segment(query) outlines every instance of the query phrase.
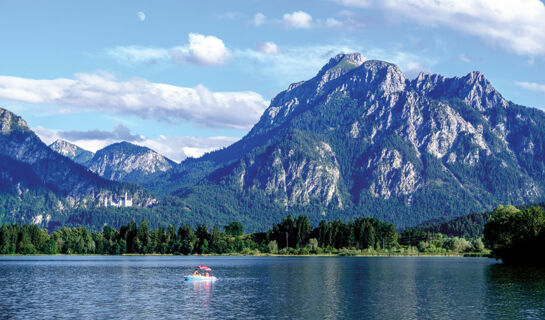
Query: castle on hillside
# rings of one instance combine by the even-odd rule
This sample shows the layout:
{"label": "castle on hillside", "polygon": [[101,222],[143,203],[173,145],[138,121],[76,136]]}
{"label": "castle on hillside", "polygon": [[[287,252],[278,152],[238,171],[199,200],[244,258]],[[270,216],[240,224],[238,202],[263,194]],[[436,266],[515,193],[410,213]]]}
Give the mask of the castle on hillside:
{"label": "castle on hillside", "polygon": [[112,206],[113,207],[132,207],[133,205],[133,198],[129,198],[127,192],[125,192],[125,196],[121,198],[119,202],[113,200],[113,198],[111,194],[109,198],[107,197],[104,198],[104,204],[103,202],[104,207]]}

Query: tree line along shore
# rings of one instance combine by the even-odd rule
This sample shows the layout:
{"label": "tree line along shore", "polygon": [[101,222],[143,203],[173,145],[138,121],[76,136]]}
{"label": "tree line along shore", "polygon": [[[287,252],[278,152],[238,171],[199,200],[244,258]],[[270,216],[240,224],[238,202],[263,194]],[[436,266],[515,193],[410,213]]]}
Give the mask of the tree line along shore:
{"label": "tree line along shore", "polygon": [[138,224],[133,221],[117,229],[107,226],[100,232],[92,232],[83,227],[62,228],[51,233],[35,225],[5,224],[0,227],[0,254],[102,254],[109,255],[136,254],[216,254],[271,255],[343,255],[347,256],[434,255],[491,256],[512,264],[522,263],[536,264],[531,254],[545,245],[545,211],[539,206],[529,207],[523,210],[510,206],[500,206],[488,214],[483,236],[455,236],[414,228],[398,233],[392,224],[373,218],[361,218],[345,223],[339,220],[329,222],[323,221],[313,228],[307,216],[288,216],[265,232],[245,234],[243,225],[239,222],[232,222],[221,230],[215,227],[210,230],[204,223],[194,227],[187,225],[150,229],[144,219]]}
{"label": "tree line along shore", "polygon": [[194,228],[188,224],[178,227],[171,225],[166,228],[149,229],[145,219],[138,224],[133,221],[117,230],[106,225],[101,232],[91,232],[83,227],[62,228],[51,233],[35,225],[21,225],[17,224],[3,225],[0,229],[0,254],[185,254],[234,254],[257,255],[261,254],[290,255],[412,255],[424,254],[457,255],[466,253],[483,254],[487,253],[481,238],[467,239],[460,237],[451,237],[441,234],[409,230],[400,234],[395,229],[393,225],[374,218],[361,218],[345,223],[338,220],[329,222],[323,221],[314,229],[306,215],[293,218],[290,214],[266,232],[245,234],[243,225],[239,222],[233,222],[222,229],[215,227],[210,230],[203,223]]}

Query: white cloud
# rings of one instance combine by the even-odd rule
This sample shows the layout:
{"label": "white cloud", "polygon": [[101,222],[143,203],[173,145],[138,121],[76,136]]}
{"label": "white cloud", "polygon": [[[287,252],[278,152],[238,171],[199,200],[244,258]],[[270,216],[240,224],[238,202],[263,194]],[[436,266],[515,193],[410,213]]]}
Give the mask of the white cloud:
{"label": "white cloud", "polygon": [[203,126],[243,129],[248,129],[258,120],[268,103],[259,94],[250,91],[232,92],[213,92],[201,85],[194,88],[180,87],[162,83],[153,83],[143,79],[133,79],[125,81],[118,81],[113,76],[106,74],[89,74],[81,73],[70,79],[63,78],[47,80],[38,80],[18,77],[0,76],[0,98],[24,102],[58,106],[62,108],[62,112],[74,112],[82,109],[95,110],[110,113],[139,116],[144,119],[153,119],[172,122],[190,121]]}
{"label": "white cloud", "polygon": [[112,49],[107,49],[106,52],[109,55],[113,57],[117,60],[129,63],[155,63],[161,61],[170,59],[169,51],[161,48],[154,48],[134,46],[128,46],[124,47],[120,46]]}
{"label": "white cloud", "polygon": [[532,91],[538,92],[545,93],[545,84],[541,84],[533,82],[516,82],[516,85],[522,88],[527,90]]}
{"label": "white cloud", "polygon": [[395,12],[426,25],[436,26],[441,25],[470,34],[477,36],[488,42],[493,42],[519,55],[536,56],[545,56],[545,4],[539,0],[467,0],[463,1],[447,0],[386,0],[378,5],[390,11]]}
{"label": "white cloud", "polygon": [[344,26],[342,25],[344,24],[340,21],[334,18],[328,18],[325,23],[326,26],[332,28]]}
{"label": "white cloud", "polygon": [[257,50],[268,55],[275,55],[279,53],[279,50],[277,45],[273,42],[263,42],[265,43],[260,43],[256,44],[256,50]]}
{"label": "white cloud", "polygon": [[296,11],[292,13],[287,13],[283,15],[283,20],[285,24],[289,27],[296,28],[310,29],[312,26],[313,19],[311,15],[303,11]]}
{"label": "white cloud", "polygon": [[159,62],[171,61],[177,63],[182,63],[189,62],[204,65],[223,65],[230,59],[231,53],[222,40],[214,36],[209,35],[207,36],[191,32],[188,36],[189,43],[185,45],[171,48],[155,48],[135,46],[120,46],[106,50],[106,54],[114,58],[122,63],[135,64],[139,64],[146,63],[151,64]]}
{"label": "white cloud", "polygon": [[230,53],[222,40],[214,36],[206,36],[194,33],[189,33],[189,43],[188,50],[189,54],[188,59],[203,65],[220,65],[225,63],[230,58]]}
{"label": "white cloud", "polygon": [[335,2],[341,5],[348,7],[365,8],[370,6],[370,1],[366,0],[332,0]]}
{"label": "white cloud", "polygon": [[262,13],[256,13],[254,17],[253,22],[256,26],[260,26],[266,23],[267,19],[267,17]]}
{"label": "white cloud", "polygon": [[472,58],[463,53],[458,56],[458,60],[463,61],[461,62],[469,63],[473,62]]}
{"label": "white cloud", "polygon": [[407,78],[412,79],[416,78],[417,77],[419,73],[423,72],[424,73],[431,73],[431,70],[427,67],[421,63],[416,61],[404,61],[403,65],[400,66],[400,67]]}
{"label": "white cloud", "polygon": [[336,28],[350,30],[361,30],[365,25],[362,18],[360,17],[352,11],[344,10],[337,13],[335,18],[327,18],[324,23],[325,27],[332,28]]}
{"label": "white cloud", "polygon": [[311,78],[316,75],[320,68],[328,62],[330,58],[341,52],[349,53],[354,52],[359,52],[369,59],[375,59],[382,60],[397,64],[409,78],[415,77],[420,72],[431,73],[431,67],[438,62],[432,58],[419,56],[408,52],[376,49],[370,49],[367,47],[349,43],[344,44],[307,46],[283,46],[281,51],[275,55],[269,55],[257,50],[234,50],[235,63],[242,63],[247,71],[253,73],[258,73],[265,77],[271,78],[275,81],[277,86],[284,88],[291,83],[302,80],[306,80]]}
{"label": "white cloud", "polygon": [[210,152],[221,148],[226,147],[239,140],[239,138],[221,136],[205,137],[179,136],[159,136],[158,138],[152,139],[147,139],[141,142],[136,143],[150,148],[176,161],[180,161],[188,157],[196,158],[207,152]]}
{"label": "white cloud", "polygon": [[142,22],[146,19],[146,16],[144,12],[140,11],[135,15],[137,15],[137,19]]}
{"label": "white cloud", "polygon": [[[48,145],[59,139],[65,140],[77,145],[82,148],[89,151],[95,152],[113,143],[124,141],[147,147],[175,161],[179,162],[188,157],[198,157],[205,153],[224,147],[229,146],[240,138],[220,136],[205,137],[185,136],[165,136],[161,135],[155,138],[150,138],[135,134],[131,134],[127,128],[119,129],[119,125],[112,131],[100,131],[96,130],[88,131],[66,131],[36,127],[31,129],[41,138],[41,140]],[[119,130],[126,131],[123,135],[119,135]],[[96,135],[98,131],[101,135]]]}

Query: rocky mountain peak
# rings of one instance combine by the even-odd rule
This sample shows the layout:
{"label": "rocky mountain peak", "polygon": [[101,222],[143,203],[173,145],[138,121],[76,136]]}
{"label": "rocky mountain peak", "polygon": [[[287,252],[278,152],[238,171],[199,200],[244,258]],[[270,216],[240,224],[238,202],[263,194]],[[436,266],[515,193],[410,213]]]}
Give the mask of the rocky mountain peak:
{"label": "rocky mountain peak", "polygon": [[434,98],[457,98],[462,100],[469,105],[481,112],[499,105],[506,109],[509,104],[491,84],[484,74],[478,71],[473,71],[462,77],[457,77],[449,78],[435,74],[428,74],[420,73],[418,77],[411,82],[412,88],[427,96]]}
{"label": "rocky mountain peak", "polygon": [[66,156],[73,156],[77,153],[76,152],[79,147],[73,144],[61,139],[58,139],[50,145],[50,148],[57,152]]}
{"label": "rocky mountain peak", "polygon": [[109,180],[135,182],[139,182],[145,179],[149,176],[159,172],[165,172],[175,166],[175,162],[146,147],[136,145],[123,141],[124,142],[115,143],[104,148],[98,151],[88,163],[88,168],[92,171]]}
{"label": "rocky mountain peak", "polygon": [[331,59],[320,71],[316,77],[320,79],[316,89],[319,90],[328,82],[338,78],[343,75],[352,70],[360,66],[365,62],[365,58],[361,54],[357,53],[353,53],[349,54],[340,53]]}
{"label": "rocky mountain peak", "polygon": [[376,60],[369,60],[362,64],[355,73],[356,77],[360,77],[359,81],[368,84],[365,86],[373,91],[382,91],[384,95],[388,95],[405,90],[407,80],[404,74],[398,66],[384,61]]}
{"label": "rocky mountain peak", "polygon": [[335,57],[331,58],[327,64],[322,67],[318,74],[319,76],[324,74],[333,70],[350,70],[363,64],[366,60],[362,54],[358,53],[352,53],[348,54],[342,53],[338,53]]}
{"label": "rocky mountain peak", "polygon": [[8,134],[13,131],[18,130],[29,131],[27,123],[20,117],[3,108],[0,108],[0,129],[2,134]]}
{"label": "rocky mountain peak", "polygon": [[58,139],[53,143],[49,147],[54,151],[62,155],[71,159],[77,163],[84,165],[95,155],[91,152],[81,148],[78,146],[62,139]]}

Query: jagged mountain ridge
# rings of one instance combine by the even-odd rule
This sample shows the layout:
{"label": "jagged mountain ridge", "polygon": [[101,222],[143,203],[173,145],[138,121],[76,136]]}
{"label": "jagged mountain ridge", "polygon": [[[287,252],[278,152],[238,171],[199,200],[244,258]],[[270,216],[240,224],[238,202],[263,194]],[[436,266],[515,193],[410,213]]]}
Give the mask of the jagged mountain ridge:
{"label": "jagged mountain ridge", "polygon": [[20,198],[25,194],[38,190],[42,190],[55,196],[59,202],[54,201],[47,207],[53,211],[62,211],[67,207],[91,207],[103,205],[106,199],[118,201],[127,194],[131,196],[134,206],[148,206],[157,202],[149,192],[135,185],[118,183],[106,180],[93,173],[70,159],[52,150],[39,139],[22,118],[0,107],[0,122],[1,126],[0,139],[0,157],[3,163],[0,169],[1,182],[6,183],[2,191],[11,193]]}
{"label": "jagged mountain ridge", "polygon": [[60,139],[48,146],[53,150],[88,168],[88,169],[106,179],[114,181],[142,183],[154,179],[154,177],[173,168],[176,164],[175,162],[146,147],[135,145],[125,141],[109,145],[99,150],[95,153],[85,150],[76,145]]}
{"label": "jagged mountain ridge", "polygon": [[89,169],[94,172],[107,179],[116,181],[139,182],[152,179],[159,174],[172,169],[176,164],[175,162],[146,147],[139,146],[126,142],[115,143],[97,151],[92,158],[86,164]]}
{"label": "jagged mountain ridge", "polygon": [[[544,113],[540,110],[523,107],[505,100],[480,72],[472,72],[463,77],[448,78],[438,75],[420,74],[416,79],[408,80],[396,65],[381,61],[366,60],[359,54],[340,55],[333,58],[310,80],[293,84],[274,98],[260,120],[242,140],[225,149],[182,162],[166,179],[172,188],[177,185],[183,187],[177,193],[198,207],[199,189],[193,185],[219,186],[242,197],[254,197],[259,194],[280,207],[318,206],[376,216],[395,222],[399,226],[410,226],[437,216],[454,216],[490,208],[499,203],[519,203],[540,201],[544,198],[545,154]],[[219,214],[237,209],[217,207]]]}
{"label": "jagged mountain ridge", "polygon": [[94,153],[81,148],[76,145],[61,139],[59,139],[48,146],[53,150],[62,155],[69,158],[75,162],[82,165],[86,166],[86,164],[94,157]]}

